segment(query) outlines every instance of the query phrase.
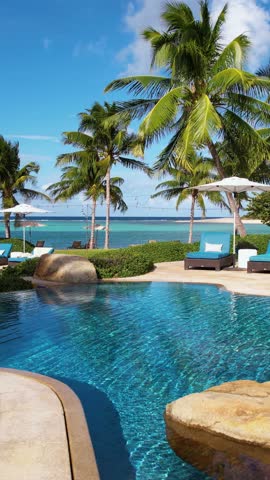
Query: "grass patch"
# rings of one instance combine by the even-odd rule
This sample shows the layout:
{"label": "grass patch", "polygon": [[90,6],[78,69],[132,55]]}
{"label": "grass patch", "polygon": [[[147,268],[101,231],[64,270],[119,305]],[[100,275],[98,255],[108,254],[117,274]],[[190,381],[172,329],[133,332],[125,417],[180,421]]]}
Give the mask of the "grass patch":
{"label": "grass patch", "polygon": [[[22,252],[23,250],[23,241],[22,239],[14,238],[7,239],[5,238],[0,238],[0,243],[12,244],[12,251],[18,251]],[[25,252],[30,253],[31,253],[34,247],[34,245],[27,241],[25,243]]]}

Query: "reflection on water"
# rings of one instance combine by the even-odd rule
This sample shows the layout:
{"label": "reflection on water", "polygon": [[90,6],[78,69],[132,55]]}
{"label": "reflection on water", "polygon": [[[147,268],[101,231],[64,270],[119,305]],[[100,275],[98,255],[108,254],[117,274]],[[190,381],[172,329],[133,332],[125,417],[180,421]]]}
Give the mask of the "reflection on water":
{"label": "reflection on water", "polygon": [[39,299],[41,303],[55,305],[72,305],[79,306],[83,304],[87,304],[95,300],[97,287],[95,283],[90,285],[81,285],[78,289],[74,289],[74,285],[67,286],[47,287],[41,287],[37,288],[36,292]]}

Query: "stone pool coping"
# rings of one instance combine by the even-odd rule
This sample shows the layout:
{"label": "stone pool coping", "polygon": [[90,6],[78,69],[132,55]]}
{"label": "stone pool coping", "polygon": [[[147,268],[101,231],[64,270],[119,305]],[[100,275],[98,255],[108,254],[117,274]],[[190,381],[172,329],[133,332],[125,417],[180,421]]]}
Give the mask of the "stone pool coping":
{"label": "stone pool coping", "polygon": [[123,278],[103,279],[102,283],[129,282],[167,282],[205,284],[211,284],[225,289],[233,293],[264,296],[270,296],[270,276],[266,273],[254,273],[248,274],[246,270],[239,270],[230,268],[219,271],[211,270],[184,270],[184,261],[177,261],[173,262],[165,262],[155,264],[155,269],[151,272],[140,276]]}
{"label": "stone pool coping", "polygon": [[[81,404],[75,393],[65,384],[50,377],[26,371],[6,368],[0,368],[0,373],[20,376],[34,381],[40,383],[54,393],[59,400],[63,411],[65,424],[66,438],[67,442],[62,448],[68,448],[67,454],[70,462],[71,480],[84,480],[88,478],[92,480],[99,480],[99,476],[94,453],[83,409]],[[4,401],[3,397],[1,404],[2,415],[8,414],[9,406],[3,409]],[[16,382],[15,380],[14,398],[16,398]],[[56,410],[55,415],[60,415]],[[52,477],[44,476],[44,479]],[[61,477],[55,476],[56,479]]]}

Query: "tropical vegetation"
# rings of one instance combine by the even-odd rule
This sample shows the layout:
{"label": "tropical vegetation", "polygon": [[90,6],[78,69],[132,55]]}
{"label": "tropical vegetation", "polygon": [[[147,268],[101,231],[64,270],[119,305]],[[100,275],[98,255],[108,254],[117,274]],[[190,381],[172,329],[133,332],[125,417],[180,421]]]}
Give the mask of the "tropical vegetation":
{"label": "tropical vegetation", "polygon": [[[216,21],[212,22],[207,1],[201,1],[200,6],[200,20],[196,19],[188,4],[177,2],[167,3],[162,14],[162,21],[166,29],[161,32],[151,27],[143,31],[144,39],[150,43],[152,50],[152,67],[161,70],[166,75],[132,76],[115,80],[106,87],[106,92],[125,89],[136,98],[116,103],[117,112],[112,121],[125,121],[143,118],[139,128],[139,137],[146,147],[162,137],[169,137],[168,143],[160,153],[154,167],[160,171],[165,171],[176,163],[180,166],[187,167],[194,150],[208,149],[213,160],[220,178],[225,178],[226,172],[221,156],[216,146],[216,141],[229,143],[236,152],[245,145],[244,151],[252,150],[256,157],[256,164],[263,163],[269,154],[269,133],[270,105],[265,99],[270,91],[270,82],[268,78],[250,73],[244,69],[250,45],[248,37],[243,33],[224,46],[222,42],[222,29],[226,20],[227,4],[221,11]],[[238,206],[231,193],[226,193],[231,212],[235,212],[238,231],[242,236],[246,233],[239,214]]]}
{"label": "tropical vegetation", "polygon": [[[144,171],[149,174],[150,170],[142,161],[126,156],[131,153],[135,156],[142,156],[142,148],[138,140],[137,135],[128,131],[129,121],[119,121],[115,124],[110,124],[106,121],[116,114],[116,105],[105,102],[103,106],[97,102],[91,108],[79,114],[80,124],[77,132],[64,132],[64,143],[78,147],[82,150],[68,154],[63,154],[58,157],[57,164],[63,166],[73,161],[77,165],[71,170],[64,170],[61,181],[62,187],[58,184],[49,188],[53,194],[55,188],[56,199],[64,199],[71,198],[75,191],[85,191],[87,197],[92,199],[92,233],[91,238],[93,238],[95,207],[98,198],[104,198],[104,185],[105,187],[106,215],[105,243],[104,248],[109,249],[110,210],[111,204],[122,211],[126,210],[126,205],[119,187],[123,182],[121,178],[111,178],[111,170],[113,166],[118,164],[130,168]],[[66,194],[58,196],[64,183],[69,184],[69,180],[75,172],[74,168],[78,168],[75,175],[78,181],[73,188],[64,188]],[[85,178],[88,184],[85,185]]]}
{"label": "tropical vegetation", "polygon": [[[62,173],[60,181],[50,185],[47,189],[53,197],[55,201],[65,201],[80,193],[84,194],[85,199],[91,199],[91,227],[90,240],[88,246],[91,249],[95,247],[96,210],[98,200],[102,204],[106,196],[106,180],[105,182],[106,169],[100,165],[98,154],[98,150],[93,146],[91,137],[85,133],[79,132],[69,132],[64,135],[64,142],[82,148],[76,152],[63,154],[58,157],[57,165],[65,165],[73,161],[75,164],[62,167]],[[127,206],[123,199],[123,194],[120,188],[124,181],[121,177],[114,177],[110,179],[110,194],[112,207],[123,212],[127,210]]]}
{"label": "tropical vegetation", "polygon": [[151,198],[162,197],[168,200],[176,197],[176,208],[177,210],[182,203],[189,198],[191,199],[190,213],[189,236],[188,243],[192,243],[193,233],[193,228],[195,209],[196,204],[201,211],[204,218],[206,214],[206,210],[205,197],[212,203],[220,207],[224,207],[228,208],[220,192],[202,192],[195,188],[196,186],[208,183],[214,181],[215,177],[213,167],[213,162],[198,155],[194,152],[190,158],[187,166],[181,166],[167,167],[167,174],[171,177],[167,180],[157,185],[156,190],[160,190],[151,196],[153,197]]}
{"label": "tropical vegetation", "polygon": [[[46,194],[28,187],[28,185],[36,186],[37,178],[35,175],[39,172],[39,166],[36,162],[31,162],[21,167],[21,163],[19,155],[19,144],[17,143],[12,144],[11,142],[6,140],[0,135],[0,191],[2,207],[4,209],[8,209],[20,203],[18,197],[21,197],[27,201],[38,198],[49,201],[50,199]],[[9,239],[11,235],[10,226],[10,213],[4,213],[5,232],[5,236]]]}
{"label": "tropical vegetation", "polygon": [[270,226],[270,192],[265,192],[255,196],[251,199],[250,200],[246,209],[247,213],[246,217],[249,218],[254,218],[259,219],[263,222],[262,223],[267,225]]}

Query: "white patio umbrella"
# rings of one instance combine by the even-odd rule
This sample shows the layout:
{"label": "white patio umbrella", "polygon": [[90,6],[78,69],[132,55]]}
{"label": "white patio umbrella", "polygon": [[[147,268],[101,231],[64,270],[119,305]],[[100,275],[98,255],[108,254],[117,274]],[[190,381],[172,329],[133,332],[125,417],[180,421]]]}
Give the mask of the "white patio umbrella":
{"label": "white patio umbrella", "polygon": [[[48,211],[43,209],[38,208],[28,204],[19,204],[15,206],[10,208],[0,210],[0,212],[7,213],[13,213],[19,215],[26,215],[36,213],[48,213]],[[25,253],[25,225],[23,225],[23,253]]]}
{"label": "white patio umbrella", "polygon": [[[235,177],[229,177],[219,181],[193,187],[191,189],[196,189],[200,191],[215,191],[226,192],[235,194],[244,192],[249,191],[270,191],[270,185],[266,185],[261,183],[251,181],[245,178]],[[235,253],[235,213],[234,211],[233,222],[233,253]]]}

